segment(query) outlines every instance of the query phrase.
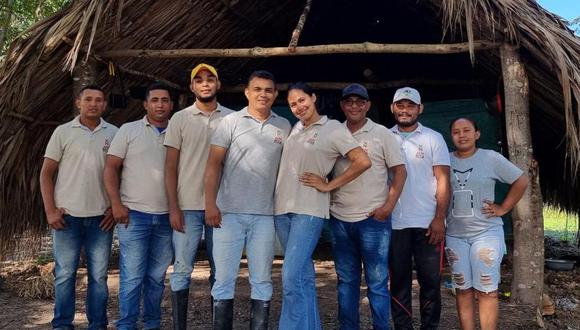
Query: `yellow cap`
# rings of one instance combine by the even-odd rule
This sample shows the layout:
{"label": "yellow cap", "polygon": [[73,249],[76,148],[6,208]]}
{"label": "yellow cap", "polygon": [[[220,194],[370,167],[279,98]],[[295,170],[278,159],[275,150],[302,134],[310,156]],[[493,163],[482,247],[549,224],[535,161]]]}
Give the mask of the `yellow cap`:
{"label": "yellow cap", "polygon": [[217,71],[214,67],[208,64],[203,63],[199,63],[191,72],[191,77],[192,81],[193,79],[197,74],[197,73],[203,69],[207,70],[211,73],[217,78],[219,79]]}

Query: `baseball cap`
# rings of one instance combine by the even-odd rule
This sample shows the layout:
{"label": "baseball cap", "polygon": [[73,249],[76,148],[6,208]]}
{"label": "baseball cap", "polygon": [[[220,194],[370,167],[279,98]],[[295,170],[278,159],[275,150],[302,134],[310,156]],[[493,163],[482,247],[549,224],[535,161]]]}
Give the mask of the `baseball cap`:
{"label": "baseball cap", "polygon": [[409,87],[404,87],[397,90],[394,95],[393,102],[394,103],[405,99],[413,102],[416,104],[421,104],[421,97],[419,93],[416,89]]}
{"label": "baseball cap", "polygon": [[214,67],[208,64],[204,63],[199,63],[191,72],[191,79],[192,79],[196,76],[198,72],[204,69],[207,70],[217,78],[219,79],[217,71]]}
{"label": "baseball cap", "polygon": [[342,100],[349,96],[354,95],[355,95],[367,100],[369,99],[368,93],[366,88],[360,84],[354,83],[347,86],[342,90],[342,94],[341,99]]}

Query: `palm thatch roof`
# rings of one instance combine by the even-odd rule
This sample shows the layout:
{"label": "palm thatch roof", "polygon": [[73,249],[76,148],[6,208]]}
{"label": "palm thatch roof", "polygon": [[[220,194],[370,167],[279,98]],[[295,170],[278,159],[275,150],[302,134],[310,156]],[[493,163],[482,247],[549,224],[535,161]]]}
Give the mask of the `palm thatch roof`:
{"label": "palm thatch roof", "polygon": [[[109,50],[134,49],[236,48],[286,46],[307,1],[301,0],[208,1],[196,0],[74,0],[58,13],[32,27],[12,45],[0,71],[0,237],[0,254],[10,244],[9,238],[24,232],[42,233],[46,230],[39,190],[38,177],[45,146],[55,126],[73,117],[71,69],[88,59],[98,62],[97,82],[110,90],[113,84],[107,69],[109,59],[100,55]],[[528,72],[534,153],[540,165],[540,176],[544,200],[572,211],[580,210],[577,175],[579,170],[580,148],[578,105],[580,101],[580,41],[559,17],[544,10],[534,0],[314,0],[298,45],[340,44],[365,42],[419,44],[486,41],[507,42],[519,45]],[[126,57],[112,59],[124,76],[126,87],[140,86],[159,78],[187,91],[188,71],[202,59],[218,66],[223,86],[233,86],[243,83],[249,72],[261,67],[273,71],[280,82],[305,81],[345,82],[366,80],[412,82],[421,87],[426,99],[440,100],[478,96],[491,99],[501,91],[501,67],[498,49],[475,51],[473,47],[471,53],[448,55],[342,54],[267,58],[179,58],[175,59]],[[106,119],[118,124],[141,116],[140,102],[130,101],[128,109],[110,109]],[[385,108],[395,84],[384,84],[378,95]],[[224,95],[221,103],[236,99],[235,95]],[[468,80],[475,84],[456,83]]]}

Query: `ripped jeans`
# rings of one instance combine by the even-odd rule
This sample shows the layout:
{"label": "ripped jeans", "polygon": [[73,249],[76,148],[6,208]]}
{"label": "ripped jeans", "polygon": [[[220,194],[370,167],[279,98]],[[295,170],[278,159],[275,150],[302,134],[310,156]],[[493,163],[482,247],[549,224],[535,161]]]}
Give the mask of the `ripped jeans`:
{"label": "ripped jeans", "polygon": [[452,274],[454,287],[462,290],[473,288],[484,293],[488,293],[497,290],[500,279],[500,266],[505,250],[504,232],[502,226],[495,226],[477,235],[467,238],[462,238],[450,236],[446,236],[446,245],[445,252],[452,270]]}

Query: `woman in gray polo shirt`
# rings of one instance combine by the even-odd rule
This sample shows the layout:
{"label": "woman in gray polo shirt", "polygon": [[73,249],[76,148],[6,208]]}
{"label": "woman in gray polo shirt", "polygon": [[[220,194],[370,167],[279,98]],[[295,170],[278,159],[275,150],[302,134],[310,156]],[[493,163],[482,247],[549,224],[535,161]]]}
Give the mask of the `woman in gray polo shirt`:
{"label": "woman in gray polo shirt", "polygon": [[[316,96],[308,85],[300,82],[290,86],[288,92],[288,102],[292,112],[299,120],[292,130],[284,144],[275,193],[275,226],[277,234],[285,251],[284,265],[282,270],[283,288],[282,310],[279,322],[279,329],[321,329],[317,305],[314,267],[312,261],[312,253],[318,241],[325,219],[329,219],[329,192],[353,180],[371,166],[370,160],[347,129],[336,120],[331,120],[324,116],[320,116],[316,108]],[[344,173],[327,183],[326,177],[331,171],[336,161],[341,155],[347,158],[353,163]]]}
{"label": "woman in gray polo shirt", "polygon": [[[478,297],[480,322],[481,329],[496,329],[498,318],[498,298],[497,291],[499,280],[500,265],[505,248],[502,216],[511,210],[523,195],[528,183],[528,178],[522,171],[500,154],[495,151],[477,148],[476,143],[480,136],[478,126],[473,120],[466,118],[457,118],[450,124],[451,135],[456,151],[450,153],[452,198],[447,218],[446,245],[445,251],[452,270],[454,287],[458,290],[456,298],[459,317],[462,329],[475,329],[475,293]],[[494,191],[496,181],[509,184],[510,188],[503,202],[495,204]]]}

